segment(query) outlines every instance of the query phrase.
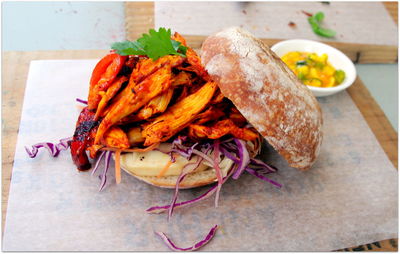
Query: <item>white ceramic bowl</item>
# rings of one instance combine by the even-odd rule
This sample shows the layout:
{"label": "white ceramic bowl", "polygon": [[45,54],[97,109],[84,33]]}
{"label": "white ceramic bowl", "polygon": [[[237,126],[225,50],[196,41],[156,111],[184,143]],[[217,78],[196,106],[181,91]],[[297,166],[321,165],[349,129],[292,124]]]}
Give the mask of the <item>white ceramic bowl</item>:
{"label": "white ceramic bowl", "polygon": [[331,95],[346,89],[352,85],[355,80],[356,76],[356,71],[355,67],[353,63],[347,56],[337,49],[323,43],[318,42],[309,40],[297,39],[289,40],[282,41],[272,46],[271,49],[280,57],[287,53],[291,51],[296,51],[313,52],[319,55],[326,53],[328,56],[328,60],[332,65],[336,69],[340,69],[345,72],[346,76],[343,82],[337,86],[325,88],[321,87],[306,86],[311,90],[315,96],[319,97]]}

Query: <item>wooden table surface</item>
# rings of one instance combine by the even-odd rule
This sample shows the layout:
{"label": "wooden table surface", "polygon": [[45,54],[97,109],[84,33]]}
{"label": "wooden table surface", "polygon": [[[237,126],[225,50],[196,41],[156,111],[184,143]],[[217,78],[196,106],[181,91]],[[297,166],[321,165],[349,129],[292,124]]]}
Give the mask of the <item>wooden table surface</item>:
{"label": "wooden table surface", "polygon": [[[26,82],[30,60],[49,59],[91,59],[100,58],[106,54],[108,50],[69,50],[67,51],[57,51],[3,52],[2,57],[2,142],[2,206],[2,234],[4,231],[4,224],[6,216],[7,204],[15,150]],[[359,109],[387,155],[397,169],[398,163],[397,151],[398,137],[397,133],[393,128],[381,109],[362,82],[358,77],[354,84],[347,91]],[[370,250],[375,251],[397,251],[397,245],[398,239],[389,239],[377,242],[350,248],[342,249],[346,251]],[[152,18],[153,12],[149,9],[152,5],[148,3],[145,2],[141,3],[126,3],[129,4],[136,4],[136,14],[141,13],[146,15],[136,15],[135,19],[141,19],[140,22],[148,24],[154,24]],[[392,3],[388,3],[393,13],[395,9],[396,22],[397,20],[397,2],[394,8]]]}
{"label": "wooden table surface", "polygon": [[[348,56],[354,63],[396,63],[398,59],[398,49],[397,45],[381,45],[358,43],[351,43],[340,41],[341,40],[335,41],[324,41],[323,42],[340,50]],[[155,20],[154,2],[127,2],[125,5],[125,27],[127,40],[135,40],[140,37],[143,33],[147,33],[150,28],[154,28]],[[193,48],[200,48],[206,36],[196,35],[194,30],[192,34],[182,34],[185,38],[187,43]],[[384,5],[397,25],[397,2],[383,2]],[[271,46],[283,40],[279,38],[261,38],[262,41],[269,46]]]}

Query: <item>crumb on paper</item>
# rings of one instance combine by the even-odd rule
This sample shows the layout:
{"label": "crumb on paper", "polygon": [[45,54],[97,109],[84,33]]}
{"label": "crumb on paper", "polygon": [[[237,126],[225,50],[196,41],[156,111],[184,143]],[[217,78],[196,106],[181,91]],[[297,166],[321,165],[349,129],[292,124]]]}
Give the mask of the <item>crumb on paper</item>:
{"label": "crumb on paper", "polygon": [[296,25],[297,24],[291,21],[288,23],[289,28],[290,27],[293,28],[293,29],[297,27]]}
{"label": "crumb on paper", "polygon": [[246,10],[242,10],[242,13],[246,15],[247,14]]}
{"label": "crumb on paper", "polygon": [[310,17],[314,15],[310,13],[303,10],[302,9],[302,13],[303,13],[308,16]]}

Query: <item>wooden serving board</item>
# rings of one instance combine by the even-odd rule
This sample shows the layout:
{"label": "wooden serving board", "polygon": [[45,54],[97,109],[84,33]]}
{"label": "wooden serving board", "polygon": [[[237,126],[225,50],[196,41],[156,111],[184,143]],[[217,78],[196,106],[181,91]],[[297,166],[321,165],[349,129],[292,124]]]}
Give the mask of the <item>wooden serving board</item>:
{"label": "wooden serving board", "polygon": [[[340,34],[336,40],[330,40],[322,38],[320,40],[316,35],[306,33],[311,33],[309,27],[306,28],[293,34],[296,38],[310,38],[310,36],[315,36],[310,39],[316,39],[335,47],[342,51],[352,60],[357,63],[395,63],[398,59],[398,48],[397,43],[388,44],[383,39],[382,43],[366,43],[361,39],[357,39],[350,42],[340,38]],[[154,28],[155,24],[155,11],[153,2],[129,2],[125,4],[125,10],[127,39],[134,40],[141,36],[142,33],[146,33],[150,28]],[[199,48],[206,37],[205,35],[196,34],[196,31],[189,34],[182,33],[190,46],[194,48]],[[389,17],[387,25],[397,32],[389,16],[392,15],[393,19],[397,25],[397,2],[391,2],[384,5],[389,12],[381,14]],[[261,38],[266,44],[270,46],[286,38],[275,38],[273,32],[268,32],[269,36]],[[390,33],[386,35],[388,39],[393,40],[393,38],[397,38],[397,34]],[[365,10],[366,13],[374,12],[371,10]],[[380,7],[379,3],[375,3],[376,7]],[[282,29],[287,29],[292,30],[286,26]],[[338,9],[335,13],[341,14]],[[364,26],[369,27],[368,22]],[[256,27],[254,24],[249,27]],[[369,35],[364,35],[367,39]],[[321,3],[314,2],[316,5]],[[297,15],[300,11],[296,11]],[[290,20],[289,16],[286,20]],[[302,16],[299,20],[303,20]],[[357,37],[357,29],[355,33]],[[305,15],[304,20],[307,20]],[[309,24],[302,24],[307,26]]]}

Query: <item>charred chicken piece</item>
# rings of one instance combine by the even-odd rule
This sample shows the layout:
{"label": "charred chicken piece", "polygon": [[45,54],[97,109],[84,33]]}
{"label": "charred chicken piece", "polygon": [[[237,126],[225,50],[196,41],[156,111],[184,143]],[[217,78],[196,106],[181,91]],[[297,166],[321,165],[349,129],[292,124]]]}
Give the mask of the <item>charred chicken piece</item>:
{"label": "charred chicken piece", "polygon": [[88,107],[85,107],[81,112],[77,121],[76,126],[75,132],[73,136],[73,139],[71,143],[71,152],[72,158],[74,162],[78,169],[82,171],[90,169],[91,165],[88,159],[86,152],[87,148],[92,145],[93,139],[93,132],[94,134],[98,125],[98,121],[94,121],[94,112],[90,111]]}

